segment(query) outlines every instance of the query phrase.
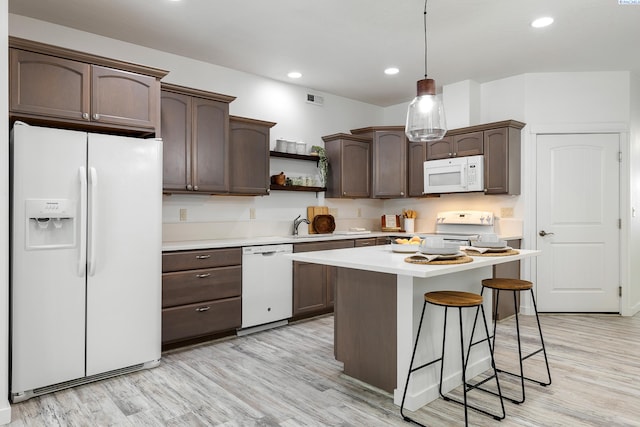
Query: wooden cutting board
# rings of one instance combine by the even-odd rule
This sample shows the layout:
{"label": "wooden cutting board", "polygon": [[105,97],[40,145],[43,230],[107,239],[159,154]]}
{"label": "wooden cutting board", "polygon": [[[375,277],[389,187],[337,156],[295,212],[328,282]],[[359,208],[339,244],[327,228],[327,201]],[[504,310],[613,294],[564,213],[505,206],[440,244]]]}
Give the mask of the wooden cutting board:
{"label": "wooden cutting board", "polygon": [[329,208],[326,206],[308,206],[307,209],[307,219],[309,220],[308,231],[309,234],[317,234],[313,226],[313,220],[316,215],[325,215],[329,214]]}

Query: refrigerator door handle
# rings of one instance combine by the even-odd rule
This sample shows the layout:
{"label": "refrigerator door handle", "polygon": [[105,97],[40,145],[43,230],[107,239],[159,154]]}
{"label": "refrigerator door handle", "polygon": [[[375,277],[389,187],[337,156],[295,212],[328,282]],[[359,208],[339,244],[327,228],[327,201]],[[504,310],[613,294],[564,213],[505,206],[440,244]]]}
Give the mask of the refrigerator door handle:
{"label": "refrigerator door handle", "polygon": [[98,181],[97,170],[93,167],[89,167],[90,199],[90,215],[89,234],[88,238],[89,240],[88,263],[88,275],[93,276],[96,269],[96,221],[97,217]]}
{"label": "refrigerator door handle", "polygon": [[86,270],[86,235],[87,205],[87,176],[85,167],[79,167],[78,174],[80,182],[80,244],[78,262],[78,276],[84,277]]}

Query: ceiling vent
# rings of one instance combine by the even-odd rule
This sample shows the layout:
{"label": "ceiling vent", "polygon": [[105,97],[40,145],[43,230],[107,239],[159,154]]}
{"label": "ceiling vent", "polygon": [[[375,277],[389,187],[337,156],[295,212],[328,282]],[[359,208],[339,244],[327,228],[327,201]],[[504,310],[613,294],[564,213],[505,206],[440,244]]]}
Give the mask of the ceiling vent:
{"label": "ceiling vent", "polygon": [[322,96],[311,94],[307,94],[306,97],[306,102],[312,104],[320,106],[322,106],[324,102],[324,100]]}

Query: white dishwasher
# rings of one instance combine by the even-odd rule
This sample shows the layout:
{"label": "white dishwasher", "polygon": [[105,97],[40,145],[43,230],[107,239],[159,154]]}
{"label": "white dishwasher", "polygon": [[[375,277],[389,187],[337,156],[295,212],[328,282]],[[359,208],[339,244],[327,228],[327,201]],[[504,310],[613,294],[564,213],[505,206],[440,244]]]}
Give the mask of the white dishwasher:
{"label": "white dishwasher", "polygon": [[267,326],[261,329],[287,323],[287,319],[292,316],[292,300],[293,296],[292,281],[292,260],[285,255],[293,252],[293,244],[280,244],[276,245],[242,247],[242,329],[254,327],[280,321],[280,323]]}

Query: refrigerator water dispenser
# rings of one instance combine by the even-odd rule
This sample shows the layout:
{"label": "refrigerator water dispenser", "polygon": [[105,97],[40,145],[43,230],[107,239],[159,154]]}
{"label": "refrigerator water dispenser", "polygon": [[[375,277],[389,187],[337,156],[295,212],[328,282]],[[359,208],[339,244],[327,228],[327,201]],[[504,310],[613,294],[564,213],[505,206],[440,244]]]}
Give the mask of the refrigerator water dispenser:
{"label": "refrigerator water dispenser", "polygon": [[67,199],[26,199],[26,249],[53,249],[74,247],[76,243],[76,205],[75,200]]}

